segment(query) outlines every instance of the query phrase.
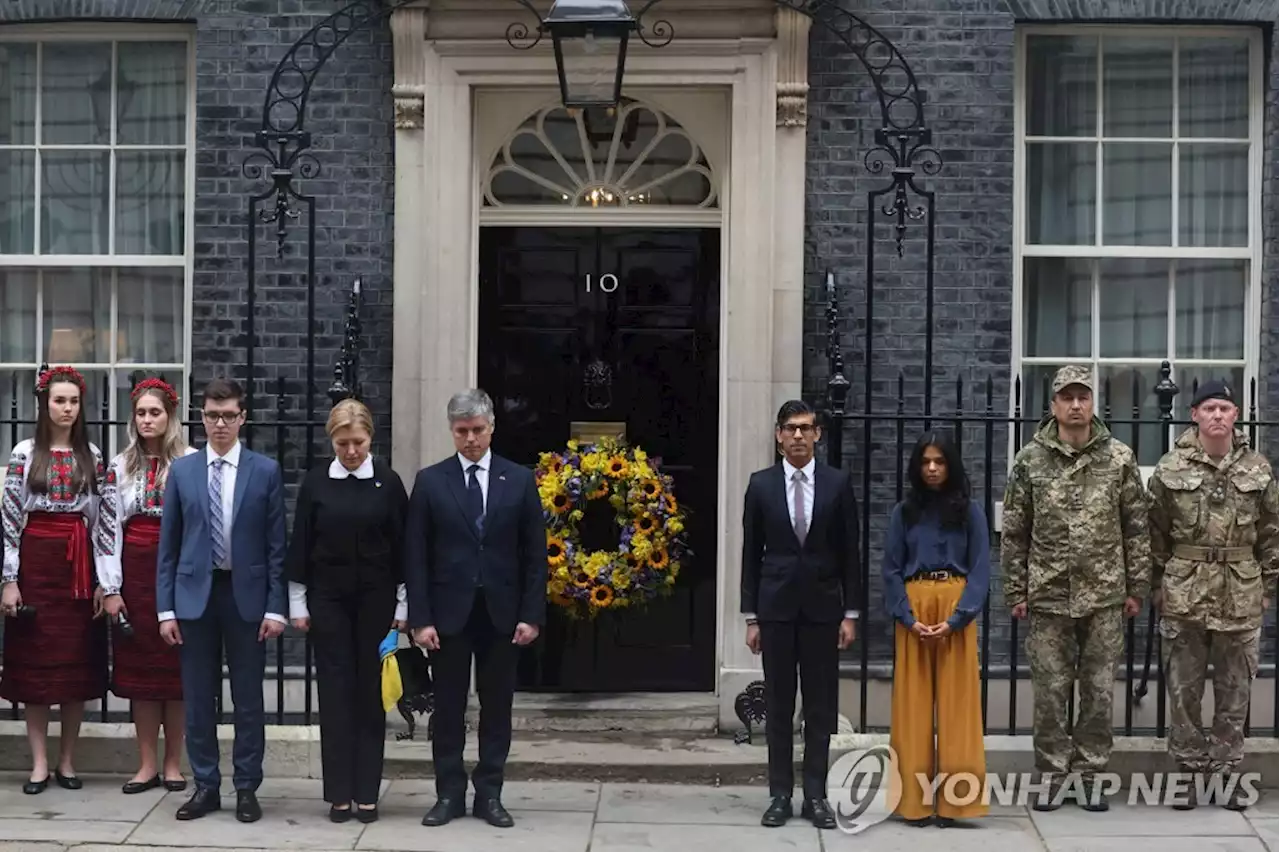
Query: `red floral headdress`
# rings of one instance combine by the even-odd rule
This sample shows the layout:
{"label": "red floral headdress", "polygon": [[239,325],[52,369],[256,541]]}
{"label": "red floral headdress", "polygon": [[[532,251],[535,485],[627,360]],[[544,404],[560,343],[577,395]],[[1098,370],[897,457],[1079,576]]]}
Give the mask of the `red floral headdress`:
{"label": "red floral headdress", "polygon": [[37,380],[35,389],[37,394],[45,392],[54,381],[69,381],[77,384],[82,394],[87,393],[87,386],[84,378],[74,367],[62,365],[50,367],[41,372]]}
{"label": "red floral headdress", "polygon": [[167,400],[170,406],[176,408],[178,401],[178,397],[173,387],[162,379],[152,377],[139,382],[133,389],[131,393],[131,400],[134,404],[146,390],[156,390],[161,392]]}

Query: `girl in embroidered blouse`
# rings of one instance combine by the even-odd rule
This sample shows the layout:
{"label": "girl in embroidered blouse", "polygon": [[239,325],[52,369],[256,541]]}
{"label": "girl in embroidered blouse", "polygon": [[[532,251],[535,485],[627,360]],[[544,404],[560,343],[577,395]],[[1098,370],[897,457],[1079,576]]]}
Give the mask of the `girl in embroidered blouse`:
{"label": "girl in embroidered blouse", "polygon": [[38,415],[35,440],[24,440],[14,448],[6,471],[2,502],[4,554],[0,608],[4,615],[3,676],[0,680],[0,698],[25,704],[26,725],[33,766],[24,793],[37,795],[48,787],[47,731],[51,704],[60,706],[60,758],[55,774],[60,787],[78,790],[83,784],[74,771],[73,758],[86,701],[102,698],[105,692],[106,636],[101,614],[101,595],[95,588],[91,537],[105,473],[100,452],[88,439],[82,403],[86,387],[83,377],[71,367],[59,366],[43,371],[37,382]]}
{"label": "girl in embroidered blouse", "polygon": [[[115,457],[107,471],[96,533],[101,545],[97,555],[98,580],[104,592],[104,606],[114,627],[112,641],[114,652],[111,684],[113,693],[131,701],[140,757],[140,769],[123,787],[124,794],[135,794],[162,786],[176,792],[186,788],[180,765],[183,750],[184,712],[179,649],[164,642],[159,633],[155,599],[156,568],[163,498],[169,466],[174,459],[196,451],[183,440],[176,390],[162,379],[151,378],[138,383],[132,392],[133,415],[128,424],[129,448]],[[162,724],[165,732],[165,755],[162,773],[158,765],[158,738]],[[124,635],[119,622],[122,614],[132,628],[132,635]]]}
{"label": "girl in embroidered blouse", "polygon": [[899,763],[901,799],[895,812],[911,823],[950,825],[953,821],[986,815],[981,786],[973,796],[964,784],[947,785],[954,795],[949,798],[941,787],[932,804],[926,804],[919,780],[966,773],[979,785],[986,783],[976,617],[981,613],[988,591],[990,571],[989,530],[984,512],[970,497],[969,482],[958,450],[944,434],[936,432],[921,437],[908,462],[909,495],[892,512],[884,551],[883,574],[886,605],[895,621],[895,656],[890,739]]}

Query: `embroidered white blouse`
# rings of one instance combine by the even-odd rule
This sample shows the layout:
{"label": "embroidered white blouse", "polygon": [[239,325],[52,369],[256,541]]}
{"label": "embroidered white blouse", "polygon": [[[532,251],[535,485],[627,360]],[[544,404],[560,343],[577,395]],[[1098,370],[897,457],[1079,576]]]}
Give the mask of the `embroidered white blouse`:
{"label": "embroidered white blouse", "polygon": [[[71,484],[76,462],[71,450],[51,450],[49,484],[47,493],[33,493],[28,488],[30,461],[35,449],[34,440],[28,439],[17,444],[11,453],[0,498],[0,519],[3,529],[3,568],[0,574],[0,582],[17,581],[19,572],[21,539],[29,512],[79,513],[84,515],[91,531],[96,523],[100,494],[104,486],[105,472],[101,451],[94,445],[89,444],[95,463],[96,493],[86,490],[72,492]],[[100,544],[97,536],[91,536],[94,552],[98,552]]]}
{"label": "embroidered white blouse", "polygon": [[[95,549],[95,563],[99,583],[107,595],[119,594],[123,581],[122,556],[125,526],[130,518],[137,515],[160,518],[163,508],[164,480],[157,478],[159,460],[155,458],[148,459],[147,470],[137,480],[127,475],[125,454],[121,453],[114,458],[106,473],[96,525],[95,540],[101,542],[100,547]],[[196,449],[187,447],[183,455],[197,453]]]}
{"label": "embroidered white blouse", "polygon": [[[290,619],[310,618],[307,603],[307,587],[302,583],[291,580],[288,584]],[[343,479],[349,476],[353,476],[358,479],[371,479],[374,475],[373,458],[370,454],[359,467],[353,472],[346,469],[336,457],[332,460],[328,469],[329,479]],[[407,621],[407,593],[405,583],[399,583],[396,590],[397,603],[393,618],[398,621]]]}

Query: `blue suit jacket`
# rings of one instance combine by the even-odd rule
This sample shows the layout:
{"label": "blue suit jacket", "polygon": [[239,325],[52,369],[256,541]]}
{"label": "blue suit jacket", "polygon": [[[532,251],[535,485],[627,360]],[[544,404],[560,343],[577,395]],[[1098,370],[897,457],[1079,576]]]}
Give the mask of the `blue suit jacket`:
{"label": "blue suit jacket", "polygon": [[[284,493],[281,470],[275,461],[242,447],[236,477],[231,532],[232,585],[239,613],[246,622],[260,622],[266,612],[288,615],[284,565],[287,544]],[[157,564],[156,599],[157,612],[173,611],[179,620],[194,620],[203,616],[209,597],[213,573],[209,525],[208,456],[205,449],[173,461],[165,490]]]}

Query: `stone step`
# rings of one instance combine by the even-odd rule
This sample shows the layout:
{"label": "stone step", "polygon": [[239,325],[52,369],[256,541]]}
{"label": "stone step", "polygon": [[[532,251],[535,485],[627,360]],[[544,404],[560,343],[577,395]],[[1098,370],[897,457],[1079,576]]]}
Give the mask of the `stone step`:
{"label": "stone step", "polygon": [[[719,703],[713,693],[598,693],[576,694],[550,693],[516,693],[513,704],[513,730],[522,733],[602,733],[611,732],[656,735],[713,735],[717,734]],[[474,695],[468,713],[469,726],[473,731],[478,723],[479,705]],[[407,728],[397,714],[391,714],[395,724]]]}

